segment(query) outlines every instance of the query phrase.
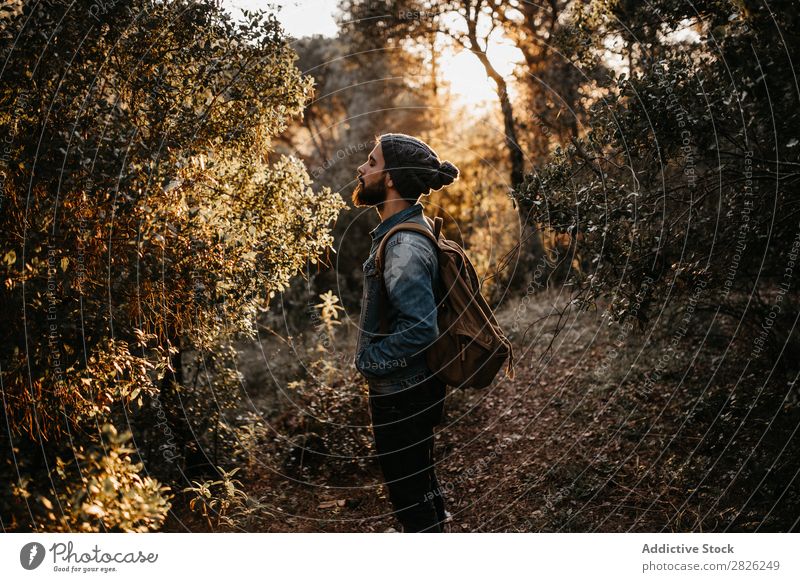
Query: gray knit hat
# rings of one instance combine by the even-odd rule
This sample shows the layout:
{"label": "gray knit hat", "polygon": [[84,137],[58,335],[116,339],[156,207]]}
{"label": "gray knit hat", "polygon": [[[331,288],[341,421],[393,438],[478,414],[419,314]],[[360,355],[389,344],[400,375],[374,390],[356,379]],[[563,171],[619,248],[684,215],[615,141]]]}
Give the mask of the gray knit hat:
{"label": "gray knit hat", "polygon": [[389,133],[379,136],[386,169],[389,173],[399,193],[404,199],[415,201],[421,196],[450,184],[458,177],[459,171],[450,161],[441,162],[433,149],[420,139],[401,133]]}

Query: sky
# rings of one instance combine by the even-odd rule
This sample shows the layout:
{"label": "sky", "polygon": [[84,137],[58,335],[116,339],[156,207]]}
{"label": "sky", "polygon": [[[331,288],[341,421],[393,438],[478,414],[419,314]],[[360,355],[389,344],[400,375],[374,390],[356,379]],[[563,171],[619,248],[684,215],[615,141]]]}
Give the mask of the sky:
{"label": "sky", "polygon": [[[287,33],[297,38],[314,34],[321,34],[325,36],[336,36],[338,28],[334,16],[337,12],[337,0],[273,0],[269,3],[281,6],[277,16]],[[239,14],[238,9],[242,8],[252,10],[260,8],[265,9],[268,2],[264,0],[223,0],[222,4],[234,15]]]}

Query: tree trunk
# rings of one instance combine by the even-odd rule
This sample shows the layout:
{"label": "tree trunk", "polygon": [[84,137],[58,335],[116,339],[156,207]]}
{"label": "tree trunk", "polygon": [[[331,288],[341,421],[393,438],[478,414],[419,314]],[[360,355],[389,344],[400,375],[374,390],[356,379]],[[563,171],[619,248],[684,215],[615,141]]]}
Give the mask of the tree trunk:
{"label": "tree trunk", "polygon": [[[505,79],[499,73],[490,62],[484,48],[480,46],[477,37],[477,23],[468,16],[467,20],[468,36],[471,50],[479,59],[489,77],[495,82],[503,119],[506,147],[508,152],[511,169],[509,190],[512,190],[524,180],[524,155],[518,142],[516,122]],[[522,235],[514,257],[514,273],[511,277],[511,285],[519,284],[520,279],[526,280],[531,278],[531,264],[536,258],[541,257],[541,245],[537,243],[536,225],[529,222],[531,209],[528,205],[519,203],[517,208],[522,226]]]}
{"label": "tree trunk", "polygon": [[508,94],[507,84],[503,78],[492,65],[483,49],[479,45],[475,31],[474,26],[470,26],[469,38],[472,50],[480,60],[490,78],[495,82],[503,118],[506,146],[508,150],[511,168],[510,183],[511,188],[521,183],[524,177],[524,156],[517,139],[516,124],[511,103]]}

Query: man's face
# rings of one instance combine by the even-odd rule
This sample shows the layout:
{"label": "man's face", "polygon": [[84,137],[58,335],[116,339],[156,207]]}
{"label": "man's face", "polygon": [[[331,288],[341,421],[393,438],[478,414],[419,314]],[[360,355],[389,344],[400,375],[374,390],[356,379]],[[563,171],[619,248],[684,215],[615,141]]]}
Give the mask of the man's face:
{"label": "man's face", "polygon": [[357,178],[358,182],[352,194],[352,201],[356,207],[365,206],[374,206],[382,203],[386,201],[387,191],[386,179],[387,175],[384,169],[384,160],[380,143],[379,141],[370,153],[366,162],[357,168],[358,175]]}

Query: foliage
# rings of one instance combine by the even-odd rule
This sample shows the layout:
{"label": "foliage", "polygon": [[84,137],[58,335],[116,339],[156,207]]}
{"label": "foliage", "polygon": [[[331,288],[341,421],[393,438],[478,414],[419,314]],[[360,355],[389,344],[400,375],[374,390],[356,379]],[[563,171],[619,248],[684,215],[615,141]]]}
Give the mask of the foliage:
{"label": "foliage", "polygon": [[[749,3],[702,2],[698,14],[686,14],[685,3],[664,1],[634,10],[628,2],[596,3],[580,16],[575,28],[592,37],[587,46],[599,58],[606,37],[623,26],[635,31],[655,13],[661,17],[657,32],[630,48],[635,55],[630,73],[614,73],[597,89],[587,136],[557,150],[545,166],[532,173],[514,195],[537,210],[530,219],[571,236],[590,275],[576,280],[577,298],[585,307],[608,298],[611,318],[647,320],[665,302],[688,300],[695,313],[710,309],[756,330],[776,303],[786,297],[786,307],[797,306],[797,277],[784,277],[797,233],[797,198],[790,193],[798,181],[797,96],[792,76],[783,73],[796,38],[788,37],[782,42],[767,42],[779,30],[793,30],[797,13],[787,9],[775,22],[766,8]],[[700,36],[697,42],[670,40],[669,34],[686,25],[686,17]],[[780,317],[771,338],[780,346],[788,336],[791,322]]]}
{"label": "foliage", "polygon": [[104,440],[101,446],[78,446],[65,451],[72,459],[68,461],[57,455],[49,480],[51,484],[49,491],[43,492],[40,485],[27,477],[12,485],[12,494],[20,505],[25,504],[35,516],[33,530],[43,532],[143,532],[160,529],[171,507],[169,488],[148,476],[141,476],[142,463],[134,463],[130,457],[137,452],[125,444],[132,438],[130,431],[120,434],[113,425],[105,424],[102,429]]}
{"label": "foliage", "polygon": [[286,467],[304,473],[321,470],[344,471],[365,467],[371,444],[367,401],[364,381],[351,362],[350,350],[342,349],[343,338],[337,338],[335,325],[340,324],[336,295],[329,291],[320,295],[322,302],[317,305],[319,314],[313,337],[315,343],[307,349],[307,375],[289,383],[285,394],[284,411],[276,421],[275,428],[280,436],[275,454]]}
{"label": "foliage", "polygon": [[201,482],[193,481],[193,485],[182,490],[194,495],[189,502],[189,508],[202,514],[212,531],[219,531],[221,526],[232,529],[239,528],[247,529],[254,517],[262,517],[270,514],[265,505],[259,500],[254,499],[241,489],[242,482],[232,477],[239,471],[238,467],[228,472],[218,466],[219,472],[222,478],[218,480]]}
{"label": "foliage", "polygon": [[[7,137],[2,161],[0,308],[9,318],[0,333],[0,379],[4,388],[9,447],[77,435],[88,445],[96,442],[99,423],[128,421],[153,440],[164,436],[141,406],[178,401],[166,421],[183,440],[196,438],[191,430],[177,430],[185,351],[212,352],[236,336],[253,337],[256,317],[297,272],[332,245],[329,225],[345,203],[328,189],[315,193],[303,164],[295,157],[273,155],[274,140],[310,98],[311,80],[301,74],[276,18],[265,13],[247,13],[245,23],[234,23],[216,2],[126,0],[97,9],[96,2],[17,3],[3,14],[0,49],[6,64],[0,79],[0,129]],[[228,402],[233,388],[224,353],[209,381],[220,378],[221,399],[197,392],[197,410]],[[155,444],[136,439],[145,451]]]}

